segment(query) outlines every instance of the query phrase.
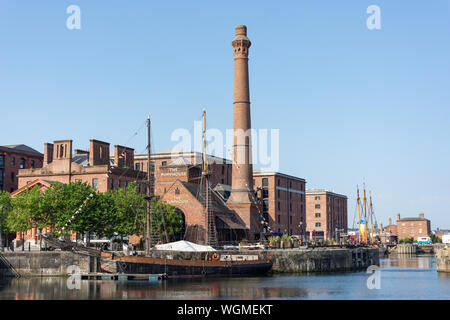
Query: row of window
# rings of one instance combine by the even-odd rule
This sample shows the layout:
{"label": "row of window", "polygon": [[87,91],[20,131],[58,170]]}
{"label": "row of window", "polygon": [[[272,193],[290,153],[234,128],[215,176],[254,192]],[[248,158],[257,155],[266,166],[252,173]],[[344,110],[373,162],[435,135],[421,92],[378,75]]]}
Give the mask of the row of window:
{"label": "row of window", "polygon": [[[410,234],[414,234],[414,229],[410,229]],[[419,229],[418,230],[419,235],[421,232],[422,234],[422,229],[421,228]],[[402,231],[403,234],[406,234],[406,231],[408,230],[404,229]]]}
{"label": "row of window", "polygon": [[[269,183],[268,185],[268,178],[262,178],[262,187],[268,187]],[[277,179],[277,186],[281,186],[281,180],[279,179]],[[305,191],[304,188],[304,184],[301,184],[300,187],[301,191]],[[292,188],[292,181],[289,181],[289,188],[293,189]]]}
{"label": "row of window", "polygon": [[[21,169],[25,169],[26,165],[26,160],[25,158],[21,158],[19,168]],[[5,157],[6,156],[2,155],[0,157],[0,168],[4,168],[5,164]],[[10,161],[11,159],[11,166],[14,167],[15,167],[16,164],[16,160],[14,156],[11,156]],[[31,160],[31,167],[34,168],[35,166],[35,160]]]}

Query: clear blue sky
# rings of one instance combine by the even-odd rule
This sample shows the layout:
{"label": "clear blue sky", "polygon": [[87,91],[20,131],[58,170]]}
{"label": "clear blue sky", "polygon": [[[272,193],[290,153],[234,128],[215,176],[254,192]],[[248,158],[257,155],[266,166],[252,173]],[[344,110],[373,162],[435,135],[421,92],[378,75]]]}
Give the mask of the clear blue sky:
{"label": "clear blue sky", "polygon": [[[88,148],[91,137],[113,144],[126,144],[141,152],[145,151],[146,141],[145,128],[130,139],[144,122],[148,113],[152,115],[153,147],[158,151],[174,146],[169,137],[176,128],[193,129],[193,121],[200,119],[203,107],[208,111],[208,127],[224,130],[232,127],[233,69],[233,52],[231,44],[236,24],[246,24],[252,44],[250,55],[250,77],[252,108],[252,124],[254,128],[280,129],[280,171],[307,179],[307,188],[327,188],[349,196],[349,226],[354,221],[356,184],[364,181],[373,194],[377,218],[387,224],[388,216],[417,216],[421,210],[432,220],[432,227],[450,228],[450,150],[450,5],[448,0],[418,1],[348,0],[294,1],[99,1],[1,0],[0,5],[0,145],[24,143],[43,152],[43,142],[71,138],[75,148]],[[381,30],[366,29],[366,8],[373,4],[381,6]],[[81,7],[81,30],[68,30],[66,9],[71,3]]]}

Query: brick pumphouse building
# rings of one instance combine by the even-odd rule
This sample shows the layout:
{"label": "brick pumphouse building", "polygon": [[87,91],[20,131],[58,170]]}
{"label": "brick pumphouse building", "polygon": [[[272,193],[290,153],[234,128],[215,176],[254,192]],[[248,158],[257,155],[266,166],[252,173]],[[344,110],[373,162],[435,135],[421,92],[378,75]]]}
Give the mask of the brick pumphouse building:
{"label": "brick pumphouse building", "polygon": [[347,233],[348,228],[347,207],[347,198],[345,195],[337,194],[333,192],[325,190],[306,190],[306,235],[309,239],[317,241],[326,241],[332,238],[338,241],[340,233]]}
{"label": "brick pumphouse building", "polygon": [[20,169],[28,169],[32,170],[43,167],[43,154],[25,145],[21,144],[17,145],[0,146],[0,190],[12,192],[18,189],[18,180],[17,176]]}

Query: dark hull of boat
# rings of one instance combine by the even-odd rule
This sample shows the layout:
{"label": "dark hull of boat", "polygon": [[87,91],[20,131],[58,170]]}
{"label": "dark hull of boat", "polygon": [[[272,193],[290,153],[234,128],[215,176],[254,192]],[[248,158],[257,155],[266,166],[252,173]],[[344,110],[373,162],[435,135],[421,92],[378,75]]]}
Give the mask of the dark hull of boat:
{"label": "dark hull of boat", "polygon": [[193,263],[190,261],[184,265],[182,261],[176,261],[176,264],[171,263],[146,262],[111,260],[102,261],[102,271],[105,272],[133,274],[165,274],[168,276],[210,276],[214,275],[221,276],[257,275],[265,274],[272,268],[272,263],[268,261],[236,262],[230,263],[220,263],[208,261],[198,261],[198,263]]}

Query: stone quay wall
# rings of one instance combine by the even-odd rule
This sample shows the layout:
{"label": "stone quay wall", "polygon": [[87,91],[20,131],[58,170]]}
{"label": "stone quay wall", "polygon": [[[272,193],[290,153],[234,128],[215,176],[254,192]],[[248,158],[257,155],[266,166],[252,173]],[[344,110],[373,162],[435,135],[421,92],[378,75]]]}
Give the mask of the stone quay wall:
{"label": "stone quay wall", "polygon": [[436,260],[437,268],[438,272],[445,272],[450,273],[450,248],[441,248],[436,251]]}
{"label": "stone quay wall", "polygon": [[67,276],[68,274],[67,268],[72,265],[79,267],[82,273],[89,272],[95,272],[99,271],[99,266],[100,262],[98,257],[82,253],[77,253],[66,251],[38,252],[8,252],[2,253],[3,258],[7,260],[8,264],[2,259],[0,259],[0,276],[13,276],[14,272],[11,270],[11,266],[22,276]]}

